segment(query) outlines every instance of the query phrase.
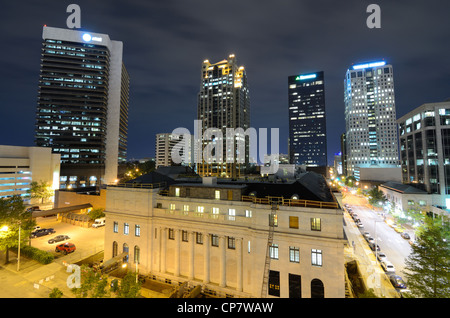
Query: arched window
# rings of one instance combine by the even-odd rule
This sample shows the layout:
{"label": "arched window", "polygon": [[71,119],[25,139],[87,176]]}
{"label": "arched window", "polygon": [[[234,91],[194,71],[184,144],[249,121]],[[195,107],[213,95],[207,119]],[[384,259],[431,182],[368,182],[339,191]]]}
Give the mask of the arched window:
{"label": "arched window", "polygon": [[[123,245],[123,252],[127,252],[129,253],[129,248],[127,244],[125,242]],[[123,262],[128,262],[129,256],[130,255],[128,254],[123,258]]]}
{"label": "arched window", "polygon": [[313,279],[311,282],[311,298],[324,298],[324,286],[321,280],[319,279]]}
{"label": "arched window", "polygon": [[134,249],[134,263],[135,263],[139,264],[140,262],[140,248],[137,246],[135,246]]}
{"label": "arched window", "polygon": [[112,250],[112,257],[114,257],[118,255],[118,244],[115,240],[113,243]]}

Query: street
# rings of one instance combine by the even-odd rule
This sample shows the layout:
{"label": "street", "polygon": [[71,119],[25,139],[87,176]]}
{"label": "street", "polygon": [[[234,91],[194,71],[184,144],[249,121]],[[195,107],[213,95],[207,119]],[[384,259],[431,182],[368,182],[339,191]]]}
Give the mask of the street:
{"label": "street", "polygon": [[[342,202],[349,204],[353,211],[356,212],[364,227],[360,229],[362,236],[365,231],[369,232],[371,237],[375,239],[380,248],[380,252],[385,253],[389,261],[394,265],[396,274],[402,277],[406,282],[406,280],[402,271],[405,266],[405,260],[411,252],[411,247],[409,241],[405,239],[384,221],[381,211],[376,212],[370,208],[365,199],[356,196],[348,193]],[[414,234],[412,229],[405,229],[413,240]]]}

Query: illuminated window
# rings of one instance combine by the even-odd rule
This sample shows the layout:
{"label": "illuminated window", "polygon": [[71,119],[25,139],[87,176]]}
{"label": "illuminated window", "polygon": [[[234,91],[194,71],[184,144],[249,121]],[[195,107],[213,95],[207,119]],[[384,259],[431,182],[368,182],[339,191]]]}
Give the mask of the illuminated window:
{"label": "illuminated window", "polygon": [[289,247],[289,254],[290,262],[300,263],[299,262],[299,248],[297,247]]}
{"label": "illuminated window", "polygon": [[312,218],[310,219],[311,221],[311,230],[317,231],[321,231],[321,219],[319,218]]}
{"label": "illuminated window", "polygon": [[269,248],[269,254],[271,259],[278,259],[278,245],[276,244],[272,244]]}
{"label": "illuminated window", "polygon": [[312,249],[311,252],[311,264],[315,266],[322,266],[322,251],[317,249]]}

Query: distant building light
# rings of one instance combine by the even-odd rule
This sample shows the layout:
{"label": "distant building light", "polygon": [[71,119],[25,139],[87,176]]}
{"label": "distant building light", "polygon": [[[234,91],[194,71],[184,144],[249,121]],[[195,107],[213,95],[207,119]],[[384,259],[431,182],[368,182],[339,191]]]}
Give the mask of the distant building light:
{"label": "distant building light", "polygon": [[353,68],[355,70],[369,68],[377,67],[382,66],[383,66],[387,63],[384,61],[378,61],[380,62],[375,62],[362,64],[354,65]]}
{"label": "distant building light", "polygon": [[86,33],[85,32],[82,36],[83,40],[87,42],[90,42],[92,38],[90,34]]}
{"label": "distant building light", "polygon": [[310,74],[306,75],[303,75],[297,76],[296,80],[303,80],[315,78],[317,77],[317,74]]}

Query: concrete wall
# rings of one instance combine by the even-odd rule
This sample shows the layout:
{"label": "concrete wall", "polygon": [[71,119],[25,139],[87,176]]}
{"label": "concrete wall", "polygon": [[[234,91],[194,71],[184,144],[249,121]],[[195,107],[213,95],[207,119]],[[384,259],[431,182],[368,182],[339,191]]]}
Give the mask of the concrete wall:
{"label": "concrete wall", "polygon": [[59,208],[90,203],[94,209],[99,208],[106,208],[106,189],[100,190],[100,195],[90,195],[78,193],[70,191],[58,190],[55,191],[55,208]]}

